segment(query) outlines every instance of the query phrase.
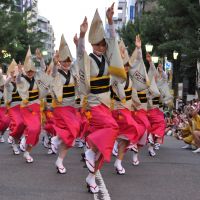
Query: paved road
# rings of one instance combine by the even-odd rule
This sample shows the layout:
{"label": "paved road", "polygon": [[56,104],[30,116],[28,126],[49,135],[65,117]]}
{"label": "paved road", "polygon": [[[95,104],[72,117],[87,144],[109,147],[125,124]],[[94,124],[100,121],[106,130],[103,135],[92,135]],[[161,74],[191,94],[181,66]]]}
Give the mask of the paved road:
{"label": "paved road", "polygon": [[159,199],[166,200],[200,200],[200,155],[193,154],[192,151],[180,149],[183,143],[171,137],[167,136],[164,144],[156,157],[152,158],[148,156],[146,148],[142,150],[140,158],[141,162],[140,166],[135,167],[130,164],[132,152],[128,152],[125,158],[124,165],[127,174],[123,176],[116,175],[113,167],[114,157],[110,164],[106,164],[101,172],[102,176],[110,197],[101,194],[96,196],[87,193],[85,186],[85,178],[87,175],[87,170],[83,168],[83,164],[80,160],[80,154],[82,150],[75,148],[70,151],[65,162],[68,172],[64,175],[57,174],[54,164],[56,157],[55,155],[47,155],[45,150],[40,143],[32,154],[35,161],[33,164],[27,164],[21,155],[17,156],[13,155],[10,145],[6,144],[0,144],[0,200],[74,200],[112,199],[113,200],[155,200]]}

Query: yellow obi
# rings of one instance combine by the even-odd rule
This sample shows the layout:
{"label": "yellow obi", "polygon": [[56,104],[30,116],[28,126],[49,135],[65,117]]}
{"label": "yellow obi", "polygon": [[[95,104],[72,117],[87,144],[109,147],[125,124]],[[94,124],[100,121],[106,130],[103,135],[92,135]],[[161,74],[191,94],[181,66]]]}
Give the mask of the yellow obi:
{"label": "yellow obi", "polygon": [[154,105],[159,105],[159,97],[156,97],[152,99],[153,106]]}
{"label": "yellow obi", "polygon": [[110,89],[110,77],[108,76],[103,76],[99,77],[95,77],[90,79],[90,85],[91,87],[90,92],[93,94],[98,94],[108,92]]}
{"label": "yellow obi", "polygon": [[47,104],[48,103],[52,103],[52,97],[49,93],[46,97]]}
{"label": "yellow obi", "polygon": [[144,91],[139,91],[141,92],[137,92],[138,98],[139,98],[141,103],[147,103],[147,101],[146,92]]}
{"label": "yellow obi", "polygon": [[69,84],[67,85],[63,85],[63,98],[71,97],[75,96],[75,85],[73,84]]}
{"label": "yellow obi", "polygon": [[33,90],[29,90],[28,93],[29,91],[29,96],[28,101],[33,101],[39,99],[39,90],[37,89]]}
{"label": "yellow obi", "polygon": [[4,100],[3,96],[0,100],[0,105],[3,105],[4,104]]}
{"label": "yellow obi", "polygon": [[[124,90],[125,92],[126,97],[126,101],[131,100],[132,96],[132,88],[128,88]],[[121,101],[115,93],[113,91],[113,97],[111,97],[117,101]]]}

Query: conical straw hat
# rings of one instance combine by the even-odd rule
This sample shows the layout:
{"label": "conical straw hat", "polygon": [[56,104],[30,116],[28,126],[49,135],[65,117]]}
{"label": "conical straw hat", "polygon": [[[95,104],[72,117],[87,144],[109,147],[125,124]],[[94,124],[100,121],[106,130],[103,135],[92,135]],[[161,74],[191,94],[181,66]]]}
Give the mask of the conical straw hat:
{"label": "conical straw hat", "polygon": [[105,35],[105,33],[102,21],[99,14],[98,10],[96,10],[95,14],[92,21],[89,32],[89,36],[88,39],[91,44],[96,44],[100,42],[104,39]]}
{"label": "conical straw hat", "polygon": [[68,57],[72,62],[73,60],[73,59],[67,43],[65,39],[63,34],[62,33],[59,49],[59,61],[65,61]]}
{"label": "conical straw hat", "polygon": [[32,59],[32,55],[31,52],[30,47],[29,45],[29,49],[28,49],[24,63],[24,69],[26,72],[29,71],[34,71],[35,73],[36,69],[35,65]]}

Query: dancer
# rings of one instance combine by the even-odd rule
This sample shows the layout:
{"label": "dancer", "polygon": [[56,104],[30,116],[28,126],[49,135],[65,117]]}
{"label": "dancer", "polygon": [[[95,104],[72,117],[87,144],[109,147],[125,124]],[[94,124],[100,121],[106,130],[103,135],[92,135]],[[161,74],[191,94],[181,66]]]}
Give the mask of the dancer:
{"label": "dancer", "polygon": [[41,130],[41,126],[40,105],[40,99],[44,98],[44,97],[48,90],[48,83],[46,83],[47,78],[46,80],[45,69],[46,67],[44,63],[41,63],[41,71],[37,71],[35,66],[32,60],[32,57],[30,47],[29,48],[25,59],[24,66],[24,73],[22,69],[22,68],[19,67],[19,73],[21,74],[20,78],[16,80],[17,85],[17,89],[22,100],[21,105],[21,109],[20,109],[23,119],[24,123],[26,127],[24,133],[24,134],[26,141],[26,145],[24,154],[24,158],[25,158],[27,163],[31,163],[34,161],[32,156],[30,154],[34,146],[38,143]]}
{"label": "dancer", "polygon": [[24,132],[25,128],[24,121],[23,123],[23,118],[20,111],[20,105],[22,101],[21,97],[20,97],[18,92],[16,83],[20,78],[21,74],[18,73],[18,66],[14,59],[13,60],[11,63],[8,68],[8,73],[7,71],[8,76],[5,82],[4,95],[9,116],[11,120],[9,127],[11,132],[10,133],[9,135],[13,138],[12,145],[14,155],[19,155],[20,153],[18,146],[20,140]]}
{"label": "dancer", "polygon": [[9,118],[5,104],[4,97],[4,88],[5,80],[3,74],[2,69],[0,69],[0,143],[4,143],[5,142],[4,135],[5,132],[8,127],[10,122],[10,118]]}
{"label": "dancer", "polygon": [[150,68],[148,74],[151,84],[149,89],[148,96],[148,118],[150,122],[151,126],[149,130],[149,152],[152,153],[153,151],[153,147],[155,150],[159,150],[160,145],[163,143],[165,132],[165,124],[164,113],[159,109],[159,105],[160,93],[157,87],[156,80],[158,76],[158,73],[152,61],[151,57],[149,53],[147,53],[146,56],[147,61],[149,62]]}
{"label": "dancer", "polygon": [[[123,63],[121,59],[119,50],[117,42],[115,38],[115,34],[112,20],[114,12],[114,2],[111,7],[107,10],[106,14],[110,28],[109,32],[111,36],[110,41],[105,39],[105,35],[102,22],[99,15],[98,11],[97,9],[90,28],[89,35],[89,42],[91,43],[93,51],[88,57],[85,51],[84,38],[88,28],[87,18],[86,17],[80,27],[80,35],[78,47],[78,56],[85,58],[85,64],[87,65],[82,64],[82,69],[80,70],[81,76],[80,80],[85,81],[87,98],[88,100],[88,106],[89,134],[86,139],[86,141],[89,145],[89,149],[85,153],[85,159],[87,167],[90,172],[86,179],[87,184],[89,192],[96,193],[100,190],[95,181],[95,174],[101,167],[104,161],[110,162],[111,153],[114,143],[118,133],[118,126],[114,119],[113,120],[112,114],[109,108],[110,106],[110,74],[114,74],[119,76],[122,78],[126,77],[125,71],[123,67]],[[113,42],[116,46],[109,49],[109,44]],[[115,61],[121,61],[119,62],[112,63],[111,59],[115,59]]]}
{"label": "dancer", "polygon": [[62,174],[66,174],[66,169],[63,164],[63,161],[66,155],[69,148],[73,147],[78,134],[80,130],[80,122],[77,116],[77,111],[75,107],[75,101],[76,93],[75,93],[78,81],[77,78],[76,71],[72,62],[73,60],[72,56],[70,52],[69,48],[63,35],[62,35],[58,54],[54,58],[54,64],[52,74],[53,78],[52,85],[52,90],[54,95],[53,104],[54,109],[53,112],[55,122],[53,126],[56,132],[57,136],[52,141],[53,145],[56,141],[60,141],[60,148],[58,157],[55,164],[57,169],[58,173]]}
{"label": "dancer", "polygon": [[[127,148],[130,143],[133,144],[137,144],[139,136],[142,133],[139,133],[138,125],[134,119],[133,119],[131,111],[133,109],[132,106],[132,89],[133,85],[129,72],[130,65],[129,62],[129,58],[128,53],[124,44],[123,40],[121,40],[119,46],[120,46],[121,54],[126,72],[127,74],[127,78],[126,82],[122,83],[118,82],[113,82],[112,85],[112,93],[113,91],[112,97],[114,101],[114,107],[112,112],[113,116],[118,124],[119,126],[119,133],[117,139],[118,148],[117,154],[117,158],[114,164],[115,169],[116,167],[117,174],[121,175],[125,174],[125,170],[122,166],[122,161]],[[141,43],[138,37],[136,37],[136,47],[139,48]]]}

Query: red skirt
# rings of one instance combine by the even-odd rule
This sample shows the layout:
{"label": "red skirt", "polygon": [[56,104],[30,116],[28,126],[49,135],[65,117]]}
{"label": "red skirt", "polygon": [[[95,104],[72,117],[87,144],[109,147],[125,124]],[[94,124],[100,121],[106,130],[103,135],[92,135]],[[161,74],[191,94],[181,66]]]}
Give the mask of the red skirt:
{"label": "red skirt", "polygon": [[158,137],[164,137],[165,131],[166,126],[163,112],[158,109],[159,108],[156,108],[148,110],[148,118],[150,122],[151,126],[149,132],[154,135]]}
{"label": "red skirt", "polygon": [[48,110],[44,111],[44,113],[46,118],[44,126],[44,130],[53,137],[54,136],[56,136],[56,132],[54,128],[55,121],[54,116],[52,111]]}
{"label": "red skirt", "polygon": [[86,136],[86,134],[88,131],[89,127],[89,123],[85,114],[82,110],[77,110],[77,116],[80,122],[80,131],[78,135],[77,134],[77,138],[83,139],[84,140]]}
{"label": "red skirt", "polygon": [[35,103],[24,107],[21,107],[21,112],[25,126],[26,126],[25,129],[24,134],[26,138],[26,144],[33,146],[34,146],[38,143],[39,139],[39,137],[41,130],[41,120],[40,109],[40,105]]}
{"label": "red skirt", "polygon": [[11,136],[16,139],[20,139],[24,132],[25,128],[24,121],[22,115],[20,111],[20,105],[16,105],[16,106],[9,108],[8,113],[11,121],[9,126],[11,133],[10,131],[10,136]]}
{"label": "red skirt", "polygon": [[148,112],[143,109],[139,109],[141,110],[134,111],[132,112],[132,116],[134,119],[138,124],[138,128],[140,129],[139,133],[142,133],[139,136],[138,144],[143,146],[144,145],[146,144],[147,140],[147,136],[148,136],[147,134],[150,128],[150,123],[148,119],[147,113]]}
{"label": "red skirt", "polygon": [[139,137],[142,133],[138,132],[140,131],[140,128],[135,120],[133,119],[131,111],[130,111],[127,109],[120,109],[118,110],[114,110],[113,109],[112,114],[117,123],[119,127],[119,132],[118,137],[120,136],[124,136],[126,138],[133,144],[137,144]]}
{"label": "red skirt", "polygon": [[88,141],[89,146],[94,146],[98,149],[101,154],[101,158],[100,163],[98,167],[99,170],[104,161],[109,162],[111,158],[111,155],[115,140],[116,140],[118,134],[119,128],[116,121],[115,121],[109,108],[101,104],[102,105],[95,106],[90,109],[91,116],[89,120],[89,134],[86,139],[87,143]]}
{"label": "red skirt", "polygon": [[53,126],[56,132],[56,133],[59,137],[67,146],[68,147],[72,147],[76,138],[80,131],[80,122],[77,116],[77,112],[75,108],[70,106],[65,106],[63,107],[57,107],[55,108],[53,113],[55,122]]}
{"label": "red skirt", "polygon": [[0,132],[3,133],[5,132],[9,125],[10,121],[9,114],[8,116],[7,109],[4,107],[0,107]]}

